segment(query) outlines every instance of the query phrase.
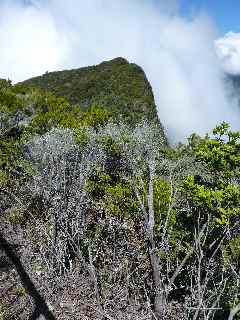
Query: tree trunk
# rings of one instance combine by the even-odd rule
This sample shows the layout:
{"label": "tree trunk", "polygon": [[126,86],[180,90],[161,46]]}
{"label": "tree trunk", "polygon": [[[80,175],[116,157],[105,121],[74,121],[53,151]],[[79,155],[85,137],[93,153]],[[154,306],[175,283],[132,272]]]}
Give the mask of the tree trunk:
{"label": "tree trunk", "polygon": [[150,169],[149,189],[148,192],[148,224],[146,229],[149,242],[148,246],[153,276],[154,291],[154,311],[157,317],[160,319],[163,313],[163,311],[166,305],[166,294],[162,277],[161,279],[160,264],[159,258],[156,253],[156,248],[154,236],[155,219],[154,212],[154,204],[153,200],[154,192],[153,186],[154,176],[154,169]]}
{"label": "tree trunk", "polygon": [[162,278],[161,280],[160,266],[159,259],[152,249],[152,252],[150,252],[150,257],[152,269],[153,276],[154,290],[155,290],[154,295],[154,311],[156,315],[160,320],[166,305],[166,294]]}

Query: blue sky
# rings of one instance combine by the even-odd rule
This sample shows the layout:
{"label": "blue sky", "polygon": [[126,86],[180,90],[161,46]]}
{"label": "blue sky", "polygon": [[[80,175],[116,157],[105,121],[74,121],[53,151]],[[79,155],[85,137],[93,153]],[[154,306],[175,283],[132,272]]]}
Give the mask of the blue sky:
{"label": "blue sky", "polygon": [[240,0],[181,0],[181,11],[183,14],[188,16],[197,11],[202,10],[206,11],[210,17],[212,17],[216,24],[220,33],[223,34],[230,31],[236,32],[240,32]]}

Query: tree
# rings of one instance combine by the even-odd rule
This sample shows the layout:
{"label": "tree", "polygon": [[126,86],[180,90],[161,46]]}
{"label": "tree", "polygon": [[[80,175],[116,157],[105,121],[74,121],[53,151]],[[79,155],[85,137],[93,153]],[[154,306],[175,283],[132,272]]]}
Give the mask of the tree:
{"label": "tree", "polygon": [[[122,160],[125,165],[124,174],[125,179],[132,185],[133,195],[137,200],[143,219],[144,229],[146,244],[152,269],[154,293],[154,310],[155,314],[161,317],[166,307],[168,295],[177,276],[186,262],[189,256],[191,251],[187,253],[180,263],[174,266],[174,271],[172,275],[166,275],[164,268],[164,263],[162,262],[159,254],[161,250],[166,250],[166,245],[170,239],[170,231],[172,227],[170,217],[173,213],[173,209],[180,186],[180,182],[193,168],[193,160],[189,157],[185,157],[177,159],[166,159],[163,150],[165,146],[165,142],[157,126],[144,122],[139,124],[133,129],[123,124],[117,125],[110,125],[106,127],[104,133],[112,138],[118,145],[122,153]],[[165,187],[168,189],[168,198],[166,206],[164,208],[165,212],[161,212],[156,204],[157,200],[157,188],[160,182],[166,181]],[[161,230],[160,236],[156,229]],[[158,220],[158,225],[155,221]]]}
{"label": "tree", "polygon": [[[233,243],[237,241],[239,234],[240,213],[239,209],[240,205],[240,192],[239,179],[240,159],[239,155],[240,145],[240,133],[231,131],[228,124],[222,123],[213,130],[211,135],[207,135],[204,139],[193,135],[189,141],[189,148],[196,158],[198,162],[201,161],[208,169],[209,175],[205,178],[200,175],[190,176],[186,179],[183,185],[183,189],[185,196],[185,203],[181,204],[189,209],[185,210],[187,211],[195,231],[205,225],[206,228],[200,242],[198,242],[196,273],[192,282],[196,284],[197,301],[198,307],[195,313],[195,320],[201,314],[203,309],[209,307],[209,311],[204,313],[207,320],[210,316],[214,317],[214,312],[219,318],[224,315],[224,311],[211,310],[211,307],[219,306],[224,309],[228,308],[232,300],[237,301],[238,294],[234,289],[239,282],[239,277],[235,275],[239,273],[239,268],[236,262],[236,256],[237,252],[233,250],[234,246]],[[224,297],[228,300],[228,304],[224,301]]]}
{"label": "tree", "polygon": [[87,143],[80,146],[76,144],[74,134],[70,129],[52,129],[51,131],[42,136],[33,137],[26,145],[28,158],[31,162],[35,171],[33,179],[28,186],[34,196],[38,195],[43,201],[45,209],[45,213],[49,231],[43,229],[43,237],[52,238],[47,241],[47,245],[50,249],[50,254],[45,255],[45,261],[52,272],[62,272],[69,267],[72,258],[71,254],[76,254],[84,231],[86,217],[86,213],[89,201],[86,189],[87,180],[94,165],[102,162],[103,155],[96,145],[93,131],[89,130]]}

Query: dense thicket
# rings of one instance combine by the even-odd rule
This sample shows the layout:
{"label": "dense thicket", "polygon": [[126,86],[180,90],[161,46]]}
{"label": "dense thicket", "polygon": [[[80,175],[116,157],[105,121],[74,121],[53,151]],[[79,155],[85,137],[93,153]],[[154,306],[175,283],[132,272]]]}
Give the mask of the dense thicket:
{"label": "dense thicket", "polygon": [[53,72],[46,72],[44,75],[27,80],[23,82],[24,85],[37,87],[43,90],[52,91],[55,95],[65,97],[71,104],[78,105],[84,110],[88,109],[93,105],[103,106],[117,118],[120,116],[130,123],[136,123],[144,117],[151,121],[157,120],[157,111],[151,86],[146,77],[145,73],[138,65],[130,63],[126,60],[122,58],[117,58],[110,61],[104,62],[96,66],[92,66],[83,68]]}
{"label": "dense thicket", "polygon": [[[0,157],[1,234],[11,245],[21,260],[22,265],[52,313],[58,319],[209,319],[227,319],[231,311],[235,314],[240,300],[239,286],[240,278],[240,133],[231,131],[226,123],[221,124],[203,138],[193,134],[186,145],[180,145],[174,149],[167,146],[162,131],[155,121],[141,119],[137,123],[116,119],[108,109],[94,105],[84,112],[81,107],[73,106],[63,98],[35,89],[28,89],[22,86],[11,86],[10,82],[2,80],[0,84]],[[42,312],[28,287],[19,275],[14,264],[3,249],[0,255],[1,288],[0,319],[27,319],[32,312]]]}

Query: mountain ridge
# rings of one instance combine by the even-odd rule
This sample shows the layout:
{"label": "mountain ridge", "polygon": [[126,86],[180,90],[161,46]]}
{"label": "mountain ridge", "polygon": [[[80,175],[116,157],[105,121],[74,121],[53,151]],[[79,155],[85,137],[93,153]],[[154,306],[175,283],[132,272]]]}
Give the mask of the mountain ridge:
{"label": "mountain ridge", "polygon": [[112,112],[117,118],[120,113],[126,121],[136,123],[143,117],[150,121],[156,121],[158,118],[156,105],[154,99],[152,88],[142,68],[134,63],[129,63],[126,59],[118,57],[112,60],[103,62],[97,65],[75,69],[50,72],[47,72],[41,76],[33,77],[18,84],[29,86],[37,87],[43,90],[50,91],[56,95],[65,97],[71,104],[78,105],[84,110],[88,110],[93,105],[102,106]]}

